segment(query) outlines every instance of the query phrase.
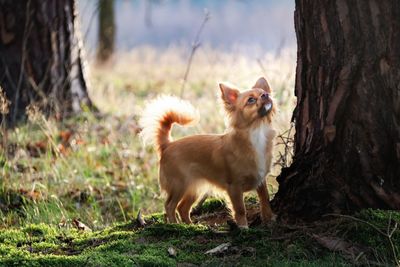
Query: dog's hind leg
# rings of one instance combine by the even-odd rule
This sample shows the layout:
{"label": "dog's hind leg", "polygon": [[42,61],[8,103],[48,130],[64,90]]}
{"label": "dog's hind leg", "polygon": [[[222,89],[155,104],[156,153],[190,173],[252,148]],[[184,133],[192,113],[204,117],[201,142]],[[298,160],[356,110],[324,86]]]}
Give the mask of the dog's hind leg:
{"label": "dog's hind leg", "polygon": [[182,199],[183,193],[182,191],[173,191],[168,193],[167,201],[165,203],[165,208],[168,222],[171,223],[177,223],[176,214],[176,208],[180,200]]}
{"label": "dog's hind leg", "polygon": [[192,192],[187,192],[189,193],[186,193],[180,202],[178,206],[178,211],[183,222],[189,224],[192,222],[190,218],[190,211],[193,204],[196,201],[198,197],[196,193]]}

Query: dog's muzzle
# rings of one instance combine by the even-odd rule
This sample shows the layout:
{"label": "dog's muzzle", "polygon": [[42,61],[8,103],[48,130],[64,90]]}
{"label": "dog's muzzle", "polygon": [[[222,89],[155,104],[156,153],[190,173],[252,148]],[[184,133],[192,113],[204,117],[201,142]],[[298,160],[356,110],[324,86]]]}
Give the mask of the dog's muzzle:
{"label": "dog's muzzle", "polygon": [[265,116],[271,111],[272,107],[272,102],[267,102],[269,103],[265,103],[258,111],[258,115],[259,113],[260,117],[264,117]]}

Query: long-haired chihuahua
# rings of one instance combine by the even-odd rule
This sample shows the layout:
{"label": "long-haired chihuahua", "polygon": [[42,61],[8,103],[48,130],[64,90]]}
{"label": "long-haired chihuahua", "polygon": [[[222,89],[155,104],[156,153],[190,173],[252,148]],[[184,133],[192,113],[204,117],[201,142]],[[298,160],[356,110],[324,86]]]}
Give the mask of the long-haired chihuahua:
{"label": "long-haired chihuahua", "polygon": [[146,140],[151,140],[155,146],[160,156],[159,181],[161,188],[166,194],[165,209],[168,222],[177,223],[176,213],[177,209],[183,223],[191,223],[190,215],[191,207],[203,191],[204,187],[211,184],[227,193],[231,202],[236,222],[240,228],[248,228],[243,194],[248,191],[256,189],[259,197],[262,222],[269,222],[273,216],[269,202],[269,197],[266,184],[266,176],[270,170],[272,158],[273,141],[275,134],[272,124],[272,119],[276,108],[271,95],[271,89],[266,79],[260,78],[252,88],[244,91],[240,91],[232,86],[223,83],[219,84],[221,95],[229,121],[229,130],[224,134],[213,134],[188,136],[171,142],[170,135],[172,124],[188,125],[198,119],[198,112],[187,102],[174,97],[161,97],[149,103],[146,108],[140,121],[142,128],[141,136]]}

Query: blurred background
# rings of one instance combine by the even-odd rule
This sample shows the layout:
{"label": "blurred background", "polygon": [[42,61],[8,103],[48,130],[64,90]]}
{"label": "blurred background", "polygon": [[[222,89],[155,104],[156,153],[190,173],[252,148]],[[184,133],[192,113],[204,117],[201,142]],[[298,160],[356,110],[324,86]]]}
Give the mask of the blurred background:
{"label": "blurred background", "polygon": [[[295,48],[296,43],[293,18],[294,2],[289,0],[254,0],[250,1],[240,0],[149,0],[145,1],[133,0],[113,0],[113,7],[115,26],[115,46],[117,52],[128,51],[138,46],[149,45],[159,48],[166,48],[172,46],[190,46],[194,39],[195,35],[203,20],[206,12],[210,13],[210,19],[205,26],[201,36],[202,43],[215,49],[222,49],[226,51],[239,52],[255,57],[259,57],[266,52],[274,52],[279,54],[283,48]],[[88,1],[78,0],[78,8],[86,47],[90,55],[94,54],[98,40],[99,18],[98,20],[100,6],[98,1]]]}

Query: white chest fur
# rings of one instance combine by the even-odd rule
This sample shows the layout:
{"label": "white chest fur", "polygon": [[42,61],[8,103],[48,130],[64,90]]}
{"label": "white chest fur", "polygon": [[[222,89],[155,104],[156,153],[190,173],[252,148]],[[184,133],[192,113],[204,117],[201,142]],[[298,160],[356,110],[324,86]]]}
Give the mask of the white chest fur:
{"label": "white chest fur", "polygon": [[262,124],[257,128],[255,128],[250,131],[250,140],[252,145],[255,152],[256,164],[257,164],[258,178],[260,180],[264,179],[268,172],[270,167],[271,158],[272,154],[267,152],[272,150],[266,146],[272,146],[272,139],[274,136],[275,131],[267,124]]}

